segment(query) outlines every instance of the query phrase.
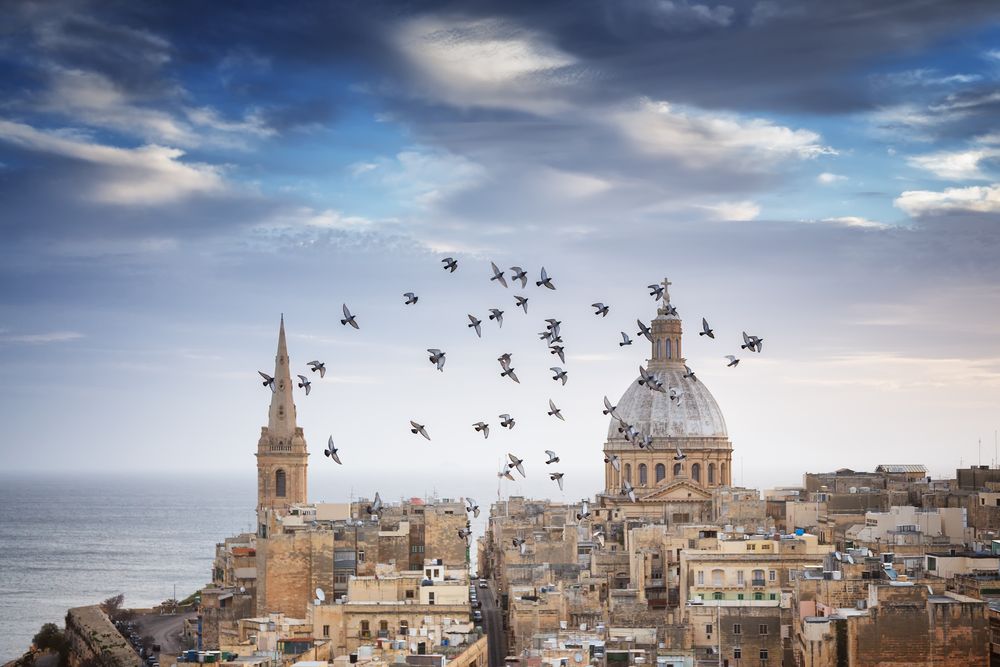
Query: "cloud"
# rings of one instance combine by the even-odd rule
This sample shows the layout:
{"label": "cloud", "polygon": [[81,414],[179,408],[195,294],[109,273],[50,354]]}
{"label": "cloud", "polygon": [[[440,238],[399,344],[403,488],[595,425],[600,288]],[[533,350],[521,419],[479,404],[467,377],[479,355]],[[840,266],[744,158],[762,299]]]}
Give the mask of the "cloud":
{"label": "cloud", "polygon": [[373,220],[360,216],[346,215],[339,211],[328,209],[319,210],[309,207],[299,207],[292,210],[277,212],[272,216],[258,225],[263,228],[304,227],[344,230],[358,230],[368,228],[374,225]]}
{"label": "cloud", "polygon": [[0,343],[23,344],[44,344],[68,342],[80,339],[84,337],[82,333],[71,331],[56,331],[43,333],[27,334],[9,334],[4,330],[0,330]]}
{"label": "cloud", "polygon": [[427,209],[443,199],[465,189],[480,183],[486,178],[486,171],[483,166],[467,158],[447,151],[424,148],[413,148],[398,152],[394,157],[380,157],[367,162],[355,163],[350,169],[356,179],[380,185],[400,203],[411,203]]}
{"label": "cloud", "polygon": [[818,222],[836,225],[858,228],[885,229],[889,227],[889,225],[857,216],[841,216],[822,219]]}
{"label": "cloud", "polygon": [[894,205],[913,217],[960,212],[989,213],[1000,213],[1000,183],[986,186],[976,186],[948,188],[941,192],[924,190],[905,191],[894,200]]}
{"label": "cloud", "polygon": [[1000,148],[984,148],[956,151],[941,151],[933,153],[908,157],[907,161],[911,166],[928,171],[942,179],[959,181],[970,180],[990,180],[980,169],[982,162],[1000,157]]}
{"label": "cloud", "polygon": [[846,181],[847,177],[845,176],[828,172],[823,172],[816,177],[817,182],[823,185],[832,185],[839,182]]}
{"label": "cloud", "polygon": [[727,221],[749,221],[757,218],[761,211],[761,207],[753,201],[745,200],[744,201],[722,202],[713,204],[700,205],[696,207],[710,212],[713,219]]}

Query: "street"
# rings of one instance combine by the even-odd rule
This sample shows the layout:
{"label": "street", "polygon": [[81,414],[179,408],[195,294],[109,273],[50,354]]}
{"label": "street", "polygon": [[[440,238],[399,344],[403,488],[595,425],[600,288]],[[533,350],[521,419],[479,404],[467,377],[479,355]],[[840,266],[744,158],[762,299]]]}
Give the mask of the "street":
{"label": "street", "polygon": [[506,645],[501,612],[496,603],[492,588],[479,589],[479,598],[482,604],[483,628],[488,637],[489,667],[503,667],[506,654]]}
{"label": "street", "polygon": [[162,654],[177,655],[184,647],[180,637],[185,619],[192,619],[196,617],[196,612],[188,612],[183,614],[167,615],[156,614],[136,617],[137,632],[142,636],[152,636],[155,643],[160,645]]}

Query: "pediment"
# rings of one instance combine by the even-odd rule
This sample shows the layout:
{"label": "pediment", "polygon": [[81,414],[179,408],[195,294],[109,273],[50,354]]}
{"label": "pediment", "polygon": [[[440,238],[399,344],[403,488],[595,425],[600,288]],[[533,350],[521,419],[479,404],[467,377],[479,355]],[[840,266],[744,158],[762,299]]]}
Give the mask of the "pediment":
{"label": "pediment", "polygon": [[694,483],[684,480],[675,480],[663,485],[662,485],[639,497],[640,501],[702,501],[711,499],[711,494],[700,486]]}

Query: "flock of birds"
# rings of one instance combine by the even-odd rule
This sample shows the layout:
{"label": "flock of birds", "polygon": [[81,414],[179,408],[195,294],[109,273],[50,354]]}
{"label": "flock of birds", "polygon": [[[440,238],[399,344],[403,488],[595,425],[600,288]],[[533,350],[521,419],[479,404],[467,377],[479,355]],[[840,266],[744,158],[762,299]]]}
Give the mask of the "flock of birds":
{"label": "flock of birds", "polygon": [[[605,395],[603,413],[617,420],[619,434],[640,449],[653,447],[652,435],[642,433],[618,414],[616,408]],[[554,318],[545,319],[545,330],[537,335],[547,346],[550,353],[564,363],[566,358],[561,329],[562,322]],[[671,401],[679,405],[685,393],[676,387],[668,387],[652,372],[640,365],[638,384],[654,391],[667,393]],[[497,478],[515,481],[514,471],[526,478],[524,460],[513,453],[508,453],[497,474]],[[503,353],[497,359],[501,370],[500,376],[520,384],[513,365],[512,353]],[[741,349],[757,353],[762,351],[763,338],[744,332]],[[429,361],[439,371],[444,372],[447,358],[446,352],[436,348],[428,348]],[[525,288],[529,280],[527,272],[519,266],[509,268],[511,282]],[[358,319],[344,303],[341,324],[360,331]],[[508,289],[506,273],[491,261],[492,276],[488,279]],[[556,290],[553,280],[543,266],[535,286]],[[331,435],[323,454],[336,463],[343,465]],[[410,432],[431,441],[431,437],[425,425],[410,419]],[[366,508],[368,515],[377,516],[384,505],[377,491],[373,500]],[[635,335],[653,342],[652,328],[637,318],[638,331]],[[569,373],[560,366],[552,366],[552,380],[566,385]],[[623,480],[621,494],[634,503],[638,497],[629,480]],[[325,378],[326,366],[321,360],[308,361],[309,371]],[[482,337],[482,320],[468,313],[469,327],[478,337]],[[648,294],[657,301],[663,299],[666,286],[651,283]],[[466,512],[477,519],[481,510],[474,498],[466,498]],[[561,409],[549,398],[547,415],[565,421]],[[600,302],[591,304],[596,316],[604,318],[610,313],[610,307]],[[312,384],[308,376],[299,374],[297,386],[309,396]],[[491,307],[488,318],[502,328],[504,311]],[[453,273],[458,269],[458,261],[450,256],[441,261],[446,272]],[[515,419],[507,413],[499,415],[501,428],[513,430]],[[471,426],[486,439],[490,433],[490,425],[479,420]],[[562,492],[564,485],[564,473],[555,471],[548,473],[550,480],[556,483]],[[700,335],[715,339],[715,332],[703,316]],[[616,454],[605,455],[604,461],[620,472],[622,463]],[[515,294],[515,307],[520,307],[527,315],[529,297]],[[264,386],[275,392],[275,378],[259,370]],[[419,296],[412,292],[405,292],[403,305],[411,306],[419,303]],[[554,450],[544,450],[547,465],[560,463],[560,459]],[[577,520],[589,518],[590,514],[587,502],[583,501]],[[734,355],[725,355],[726,367],[736,367],[741,361]],[[471,534],[471,521],[467,521],[466,527],[457,531],[460,538],[467,539]],[[633,339],[622,330],[620,347],[632,345]],[[684,377],[697,382],[696,374],[686,365]],[[666,302],[663,307],[669,315],[677,315],[677,309]],[[514,538],[514,545],[524,553],[524,538]],[[674,459],[679,462],[686,457],[678,446]],[[599,531],[593,535],[603,544],[603,536]]]}

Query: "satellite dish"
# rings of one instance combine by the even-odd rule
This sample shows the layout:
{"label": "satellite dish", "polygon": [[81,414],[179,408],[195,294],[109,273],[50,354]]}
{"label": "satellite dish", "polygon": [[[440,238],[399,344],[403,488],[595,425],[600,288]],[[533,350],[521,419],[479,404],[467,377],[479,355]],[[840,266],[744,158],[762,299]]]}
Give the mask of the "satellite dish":
{"label": "satellite dish", "polygon": [[245,595],[246,591],[245,587],[241,586],[240,589],[240,593]]}
{"label": "satellite dish", "polygon": [[582,653],[578,652],[573,656],[574,661],[579,664],[583,662],[584,657]]}
{"label": "satellite dish", "polygon": [[322,588],[317,588],[315,592],[317,600],[321,602],[325,601],[325,594]]}

